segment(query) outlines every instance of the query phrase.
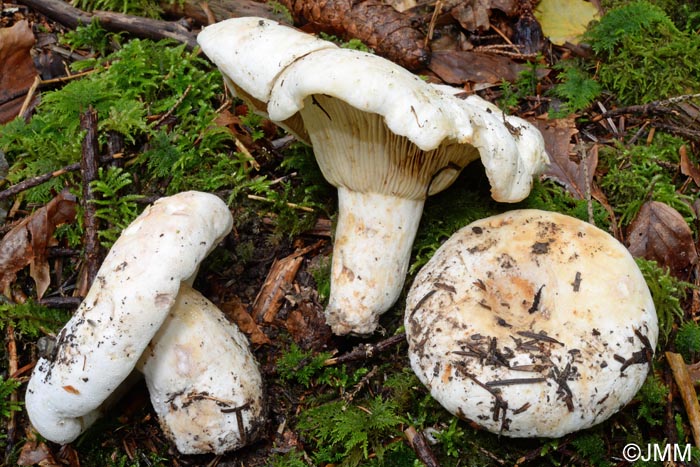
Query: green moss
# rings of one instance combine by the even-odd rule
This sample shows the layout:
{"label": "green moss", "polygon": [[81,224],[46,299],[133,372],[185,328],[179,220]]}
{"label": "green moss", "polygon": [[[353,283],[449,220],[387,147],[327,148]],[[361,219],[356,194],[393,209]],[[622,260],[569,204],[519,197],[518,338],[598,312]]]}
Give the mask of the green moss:
{"label": "green moss", "polygon": [[651,145],[636,145],[629,147],[619,145],[601,148],[599,167],[600,171],[605,174],[599,181],[600,186],[606,194],[609,203],[618,217],[621,226],[629,225],[645,202],[651,200],[662,202],[674,208],[692,225],[695,215],[692,209],[692,197],[679,193],[680,185],[683,180],[676,175],[679,162],[679,149],[685,143],[682,139],[665,134],[657,134]]}
{"label": "green moss", "polygon": [[606,443],[600,434],[594,431],[589,431],[573,440],[572,444],[580,457],[586,461],[590,465],[596,467],[608,467],[612,465],[606,458],[607,454],[606,449]]}
{"label": "green moss", "polygon": [[296,344],[292,343],[288,349],[281,356],[277,362],[277,369],[279,376],[282,381],[292,381],[302,385],[308,388],[314,382],[313,377],[318,375],[323,367],[326,360],[332,356],[329,352],[323,352],[315,355],[309,351],[305,351],[300,348]]}
{"label": "green moss", "polygon": [[549,117],[554,118],[563,117],[583,110],[590,106],[601,93],[602,89],[599,82],[592,77],[585,68],[582,62],[573,60],[567,60],[559,63],[554,66],[555,70],[560,71],[558,76],[559,82],[553,88],[551,93],[563,101],[563,107],[556,111],[550,111]]}
{"label": "green moss", "polygon": [[663,422],[663,416],[665,409],[669,388],[655,375],[653,374],[648,376],[636,397],[639,402],[637,410],[637,418],[642,420],[651,426],[660,426]]}
{"label": "green moss", "polygon": [[341,466],[356,466],[369,459],[371,454],[382,461],[386,452],[396,449],[401,443],[386,444],[387,439],[402,435],[401,427],[405,420],[397,412],[397,404],[391,399],[378,396],[355,403],[348,403],[344,401],[334,401],[304,411],[300,416],[298,429],[318,447],[312,457],[318,466],[331,461]]}
{"label": "green moss", "polygon": [[692,321],[688,321],[681,325],[675,338],[675,350],[682,355],[686,363],[690,364],[696,362],[700,357],[700,325]]}
{"label": "green moss", "polygon": [[414,260],[409,269],[409,273],[413,274],[429,260],[440,245],[456,231],[472,222],[501,212],[503,208],[490,198],[488,184],[480,163],[474,162],[462,173],[450,188],[434,196],[429,197],[426,201],[420,224],[413,247]]}
{"label": "green moss", "polygon": [[611,10],[589,29],[584,38],[601,59],[598,76],[603,87],[614,93],[623,104],[641,104],[677,95],[699,92],[700,88],[700,37],[693,33],[680,31],[663,9],[649,2],[641,0],[622,5]]}
{"label": "green moss", "polygon": [[666,344],[671,331],[675,325],[684,321],[685,317],[681,302],[693,285],[675,278],[666,271],[659,267],[655,261],[648,260],[641,258],[636,258],[636,261],[643,275],[651,293],[654,303],[659,323],[660,338],[656,348],[663,349]]}
{"label": "green moss", "polygon": [[96,205],[95,216],[107,224],[98,233],[104,247],[109,248],[116,240],[124,229],[138,216],[140,209],[136,202],[143,197],[137,194],[124,194],[123,190],[133,183],[131,174],[118,167],[110,167],[106,170],[100,166],[98,173],[98,179],[92,182],[91,187],[97,198],[91,201]]}

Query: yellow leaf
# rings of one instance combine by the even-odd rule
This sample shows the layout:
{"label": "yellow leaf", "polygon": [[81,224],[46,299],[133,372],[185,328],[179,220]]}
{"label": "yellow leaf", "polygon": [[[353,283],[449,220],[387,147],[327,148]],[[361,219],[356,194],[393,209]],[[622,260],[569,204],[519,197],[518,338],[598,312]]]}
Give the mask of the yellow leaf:
{"label": "yellow leaf", "polygon": [[589,22],[599,17],[597,8],[591,3],[583,0],[542,0],[535,10],[535,16],[541,25],[544,35],[548,37],[551,42],[557,45],[562,45],[566,42],[574,44],[578,43],[580,36],[584,33]]}

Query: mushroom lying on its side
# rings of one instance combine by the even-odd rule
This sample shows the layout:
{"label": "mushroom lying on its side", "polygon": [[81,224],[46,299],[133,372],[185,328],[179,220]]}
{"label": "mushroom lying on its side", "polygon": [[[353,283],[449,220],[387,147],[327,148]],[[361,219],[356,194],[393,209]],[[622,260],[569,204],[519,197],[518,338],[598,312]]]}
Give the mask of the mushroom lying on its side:
{"label": "mushroom lying on its side", "polygon": [[173,441],[181,454],[220,453],[242,447],[257,436],[257,432],[263,425],[264,408],[261,376],[245,336],[230,322],[216,306],[187,284],[182,284],[178,297],[167,318],[151,342],[136,368],[143,372],[153,406],[166,436]]}
{"label": "mushroom lying on its side", "polygon": [[602,230],[577,219],[555,213],[533,210],[519,210],[484,219],[466,226],[445,242],[418,274],[408,294],[405,321],[411,367],[439,403],[456,416],[471,420],[490,431],[514,437],[556,437],[597,424],[611,416],[633,398],[648,374],[658,336],[657,318],[651,295],[635,261],[623,245]]}
{"label": "mushroom lying on its side", "polygon": [[[339,206],[331,273],[331,289],[326,315],[328,323],[336,334],[366,334],[375,331],[379,318],[397,299],[404,283],[413,243],[426,197],[448,187],[467,164],[481,157],[492,185],[494,199],[505,202],[520,201],[530,192],[533,175],[543,169],[548,160],[541,134],[524,120],[505,116],[495,107],[475,96],[462,100],[454,96],[451,88],[430,85],[408,71],[381,57],[353,50],[343,49],[286,26],[260,18],[235,18],[206,27],[197,37],[202,49],[217,65],[234,91],[256,109],[312,144],[321,170],[328,181],[338,188]],[[273,59],[265,54],[274,49]]]}
{"label": "mushroom lying on its side", "polygon": [[[201,262],[232,228],[232,218],[227,206],[217,196],[196,192],[185,192],[158,201],[148,208],[122,232],[102,264],[92,287],[74,315],[59,333],[53,355],[39,359],[29,382],[25,398],[26,408],[32,424],[41,435],[50,440],[61,444],[71,442],[100,416],[105,402],[135,368],[145,349],[167,319],[174,305],[182,302],[181,290],[188,290],[196,275]],[[246,377],[258,368],[230,368],[234,371],[245,371]],[[166,351],[177,353],[181,350],[176,345]],[[225,399],[236,400],[240,396],[231,394]],[[237,391],[236,383],[228,383],[232,391]],[[228,349],[239,350],[239,341]],[[238,364],[238,359],[231,357],[226,361]],[[188,436],[200,436],[193,430]],[[215,444],[218,453],[220,445]]]}

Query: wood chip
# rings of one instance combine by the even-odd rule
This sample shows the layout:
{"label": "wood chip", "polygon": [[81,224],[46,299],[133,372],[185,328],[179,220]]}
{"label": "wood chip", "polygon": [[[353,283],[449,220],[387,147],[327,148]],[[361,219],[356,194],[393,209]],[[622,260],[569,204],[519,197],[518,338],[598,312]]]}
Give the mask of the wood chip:
{"label": "wood chip", "polygon": [[671,369],[685,408],[689,422],[691,426],[693,437],[696,447],[700,447],[700,404],[687,367],[681,355],[677,353],[670,352],[666,352],[665,355]]}

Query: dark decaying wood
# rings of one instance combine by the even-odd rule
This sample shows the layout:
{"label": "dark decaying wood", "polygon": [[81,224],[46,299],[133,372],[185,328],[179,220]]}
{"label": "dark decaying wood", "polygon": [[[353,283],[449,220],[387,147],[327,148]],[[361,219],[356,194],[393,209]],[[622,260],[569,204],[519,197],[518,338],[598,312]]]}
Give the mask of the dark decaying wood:
{"label": "dark decaying wood", "polygon": [[320,31],[338,36],[344,40],[355,38],[359,39],[378,54],[410,70],[416,70],[426,67],[430,60],[430,51],[425,45],[425,35],[413,25],[410,18],[379,0],[283,0],[280,2],[291,11],[297,23],[307,30]]}
{"label": "dark decaying wood", "polygon": [[88,289],[96,276],[101,263],[100,246],[98,234],[99,228],[99,220],[96,215],[96,206],[93,202],[95,196],[91,186],[91,182],[98,179],[99,155],[99,146],[97,132],[97,111],[91,108],[81,115],[81,127],[86,133],[83,143],[80,169],[82,178],[82,199],[84,215],[84,231],[86,290]]}

